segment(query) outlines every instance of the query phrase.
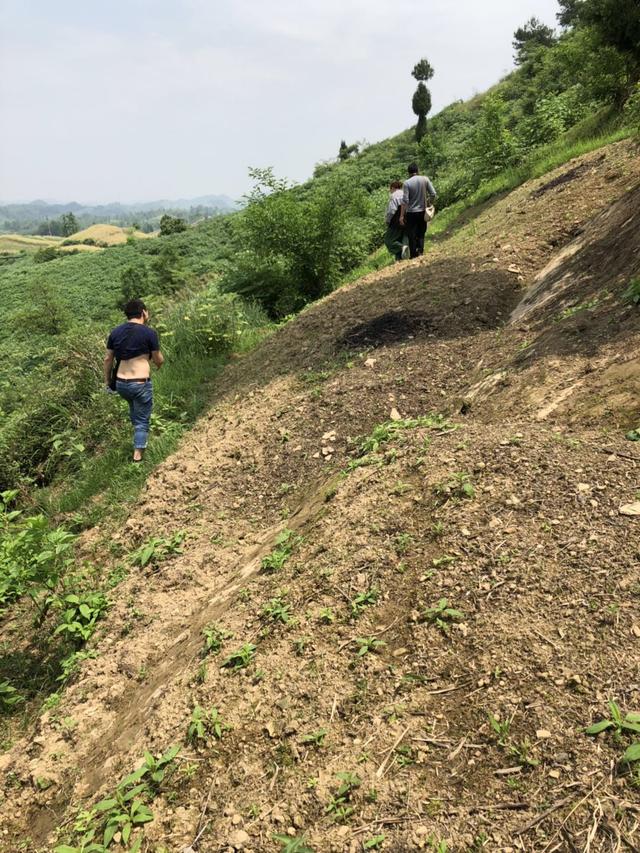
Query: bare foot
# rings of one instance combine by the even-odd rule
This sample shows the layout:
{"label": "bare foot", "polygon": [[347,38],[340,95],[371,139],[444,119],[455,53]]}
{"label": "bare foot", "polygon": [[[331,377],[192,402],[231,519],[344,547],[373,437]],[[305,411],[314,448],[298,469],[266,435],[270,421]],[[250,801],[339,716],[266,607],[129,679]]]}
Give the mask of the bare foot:
{"label": "bare foot", "polygon": [[144,450],[136,448],[134,451],[133,458],[133,462],[141,462],[143,459],[144,454]]}

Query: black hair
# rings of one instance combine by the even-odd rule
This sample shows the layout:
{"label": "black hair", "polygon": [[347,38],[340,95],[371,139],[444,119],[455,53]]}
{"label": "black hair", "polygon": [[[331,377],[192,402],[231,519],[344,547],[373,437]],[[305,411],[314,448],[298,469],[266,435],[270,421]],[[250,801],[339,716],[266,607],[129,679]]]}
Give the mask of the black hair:
{"label": "black hair", "polygon": [[138,318],[142,317],[143,312],[147,310],[143,301],[139,299],[133,299],[126,303],[124,307],[124,313],[128,319]]}
{"label": "black hair", "polygon": [[417,164],[418,163],[413,162],[408,165],[407,170],[410,175],[414,175],[419,173],[419,168]]}

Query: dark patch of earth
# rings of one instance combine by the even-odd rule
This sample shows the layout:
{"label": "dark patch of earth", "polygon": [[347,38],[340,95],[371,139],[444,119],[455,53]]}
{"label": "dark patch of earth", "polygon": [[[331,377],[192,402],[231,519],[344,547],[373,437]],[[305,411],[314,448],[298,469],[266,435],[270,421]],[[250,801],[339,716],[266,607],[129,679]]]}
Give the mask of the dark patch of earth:
{"label": "dark patch of earth", "polygon": [[350,349],[367,347],[372,348],[388,345],[423,336],[432,328],[427,314],[398,311],[392,311],[377,317],[370,321],[358,325],[348,330],[338,341],[339,347]]}

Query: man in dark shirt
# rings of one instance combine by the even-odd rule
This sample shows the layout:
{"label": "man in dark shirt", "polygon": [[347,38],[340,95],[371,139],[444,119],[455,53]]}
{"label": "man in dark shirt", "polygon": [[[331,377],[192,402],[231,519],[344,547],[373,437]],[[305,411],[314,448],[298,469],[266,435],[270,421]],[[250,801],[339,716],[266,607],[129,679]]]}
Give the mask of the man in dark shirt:
{"label": "man in dark shirt", "polygon": [[148,327],[149,311],[140,299],[128,302],[124,309],[127,321],[111,331],[107,341],[107,351],[104,361],[104,373],[107,390],[111,390],[110,379],[114,358],[116,363],[116,392],[128,402],[131,422],[133,426],[134,462],[141,462],[148,442],[149,425],[153,402],[153,393],[150,375],[150,364],[152,360],[158,369],[163,364],[164,358],[161,352],[156,331]]}

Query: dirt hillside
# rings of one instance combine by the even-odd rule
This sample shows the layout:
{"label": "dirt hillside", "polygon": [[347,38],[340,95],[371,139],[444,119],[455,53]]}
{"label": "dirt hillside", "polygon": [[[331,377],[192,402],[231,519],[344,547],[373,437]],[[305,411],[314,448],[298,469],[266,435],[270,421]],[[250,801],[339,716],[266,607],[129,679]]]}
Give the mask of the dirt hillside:
{"label": "dirt hillside", "polygon": [[[37,727],[0,758],[3,773],[1,851],[45,851],[78,836],[78,810],[88,809],[140,764],[145,748],[156,755],[178,743],[177,770],[149,805],[155,819],[145,823],[142,850],[170,853],[286,850],[274,835],[302,839],[312,851],[611,851],[640,849],[640,770],[620,759],[635,737],[626,730],[586,736],[584,728],[608,716],[612,699],[624,713],[640,711],[640,519],[620,510],[640,499],[640,449],[623,434],[640,423],[640,309],[621,296],[640,271],[640,156],[627,141],[586,156],[483,207],[465,226],[432,243],[426,258],[398,265],[345,287],[301,313],[253,352],[228,364],[211,407],[174,456],[152,473],[144,497],[122,529],[94,529],[83,541],[87,560],[130,569],[115,590],[95,650],[57,707],[42,714]],[[158,551],[142,569],[128,558],[142,544],[184,532],[182,547]],[[203,739],[186,737],[195,707],[220,712]]]}

